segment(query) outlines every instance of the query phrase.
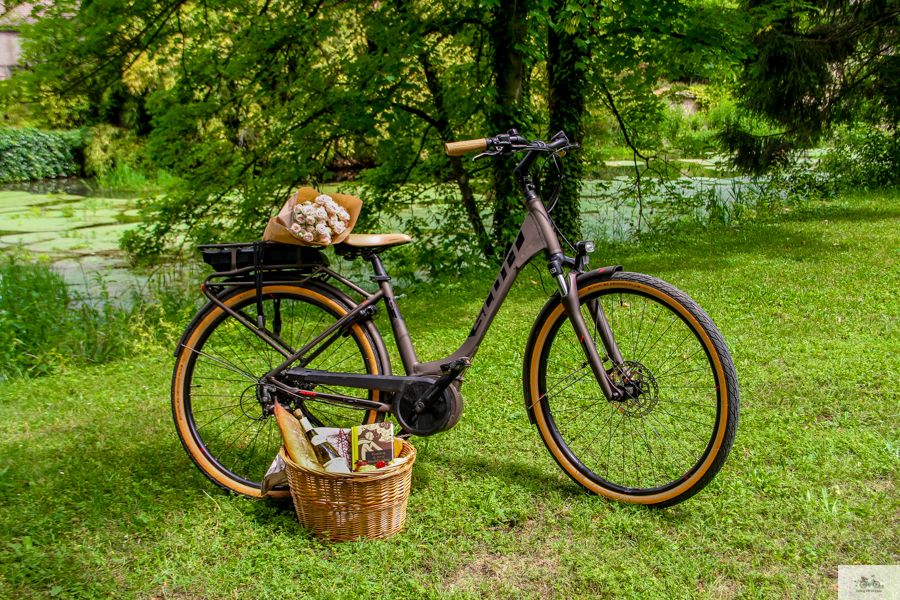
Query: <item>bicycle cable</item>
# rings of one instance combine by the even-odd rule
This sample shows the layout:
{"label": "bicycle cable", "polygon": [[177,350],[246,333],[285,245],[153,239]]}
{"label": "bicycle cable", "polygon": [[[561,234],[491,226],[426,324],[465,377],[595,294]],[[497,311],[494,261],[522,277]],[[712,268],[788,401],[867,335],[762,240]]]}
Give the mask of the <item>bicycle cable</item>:
{"label": "bicycle cable", "polygon": [[536,266],[532,260],[527,263],[534,268],[538,274],[540,282],[542,289],[546,296],[551,297],[553,294],[547,291],[543,279],[542,273],[540,269]]}
{"label": "bicycle cable", "polygon": [[564,148],[549,153],[539,168],[539,171],[549,171],[548,164],[551,160],[555,169],[557,177],[556,185],[550,195],[547,211],[550,222],[557,234],[573,252],[577,254],[577,250],[562,232],[555,222],[550,214],[557,205],[565,178],[564,174],[559,164],[560,153],[573,148],[577,148],[579,145],[571,145]]}
{"label": "bicycle cable", "polygon": [[547,169],[548,161],[552,161],[558,177],[556,184],[550,195],[549,202],[544,203],[547,208],[548,217],[553,228],[559,236],[571,250],[577,254],[577,250],[561,231],[550,214],[557,204],[565,178],[558,159],[567,151],[579,148],[579,144],[570,144],[560,148],[551,148],[542,144],[538,146],[527,145],[515,146],[508,146],[502,149],[488,150],[474,157],[473,162],[483,157],[494,156],[507,157],[514,153],[525,151],[546,153],[544,160],[538,169],[539,172]]}

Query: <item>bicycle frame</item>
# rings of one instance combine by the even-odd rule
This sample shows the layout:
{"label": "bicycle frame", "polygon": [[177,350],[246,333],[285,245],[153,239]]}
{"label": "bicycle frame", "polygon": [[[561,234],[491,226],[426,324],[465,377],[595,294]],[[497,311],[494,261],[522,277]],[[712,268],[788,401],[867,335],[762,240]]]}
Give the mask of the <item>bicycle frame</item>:
{"label": "bicycle frame", "polygon": [[[527,155],[516,170],[516,178],[525,197],[527,212],[525,219],[494,281],[465,341],[457,350],[445,358],[424,363],[419,361],[406,324],[401,314],[388,276],[378,255],[373,253],[366,257],[372,264],[376,274],[371,278],[379,283],[379,291],[370,294],[325,266],[320,266],[300,283],[322,274],[335,279],[363,296],[364,300],[300,349],[294,350],[274,333],[263,326],[256,326],[247,318],[227,306],[208,289],[209,281],[201,288],[209,299],[285,357],[284,361],[261,378],[260,383],[271,385],[295,396],[314,396],[318,399],[380,412],[390,412],[390,405],[334,393],[305,391],[292,387],[275,378],[285,373],[313,382],[354,388],[401,392],[410,384],[418,382],[434,383],[434,376],[440,376],[446,363],[463,358],[473,358],[521,270],[542,250],[547,256],[562,255],[562,251],[545,206],[525,173],[535,158]],[[374,308],[380,300],[384,301],[406,376],[345,374],[311,370],[304,368],[355,323],[374,314]],[[573,267],[566,275],[568,293],[563,295],[562,301],[594,375],[607,400],[616,400],[620,395],[607,372],[580,309],[576,277],[579,271]],[[595,302],[587,305],[597,333],[616,369],[622,367],[622,359],[600,304]],[[250,273],[254,268],[247,267],[218,276]],[[213,285],[256,285],[251,282],[241,283],[230,282]]]}

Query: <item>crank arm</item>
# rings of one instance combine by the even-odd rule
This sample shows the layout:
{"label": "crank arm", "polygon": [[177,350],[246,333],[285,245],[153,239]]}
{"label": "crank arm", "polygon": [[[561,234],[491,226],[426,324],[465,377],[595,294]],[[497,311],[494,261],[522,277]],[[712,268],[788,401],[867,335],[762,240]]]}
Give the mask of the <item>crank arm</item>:
{"label": "crank arm", "polygon": [[436,400],[446,389],[455,380],[471,366],[471,360],[467,357],[466,356],[441,366],[442,374],[434,383],[434,384],[415,404],[414,409],[416,413],[421,413],[431,408]]}

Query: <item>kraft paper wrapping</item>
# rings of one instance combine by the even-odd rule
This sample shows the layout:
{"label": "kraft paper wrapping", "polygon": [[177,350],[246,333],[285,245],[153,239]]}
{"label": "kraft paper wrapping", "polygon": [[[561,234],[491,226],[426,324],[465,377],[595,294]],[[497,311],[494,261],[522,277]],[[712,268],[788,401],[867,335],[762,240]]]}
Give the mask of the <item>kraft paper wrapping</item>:
{"label": "kraft paper wrapping", "polygon": [[[293,212],[296,205],[314,201],[321,193],[310,187],[303,187],[290,197],[276,216],[271,218],[268,223],[263,236],[263,240],[303,246],[323,246],[318,242],[309,243],[297,237],[290,231],[290,227],[293,222]],[[347,238],[357,221],[363,202],[358,198],[350,195],[333,193],[328,194],[338,205],[343,207],[351,216],[346,230],[332,238],[332,244],[338,243]]]}

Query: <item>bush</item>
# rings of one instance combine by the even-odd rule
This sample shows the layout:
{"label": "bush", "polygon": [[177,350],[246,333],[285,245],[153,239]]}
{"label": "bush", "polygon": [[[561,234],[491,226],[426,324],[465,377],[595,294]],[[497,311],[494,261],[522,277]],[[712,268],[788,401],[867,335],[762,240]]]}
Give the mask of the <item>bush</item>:
{"label": "bush", "polygon": [[856,128],[839,130],[834,139],[833,148],[826,153],[822,160],[822,168],[838,179],[842,188],[873,188],[900,185],[900,133],[876,128]]}
{"label": "bush", "polygon": [[106,124],[97,124],[88,129],[85,136],[87,141],[84,151],[84,174],[95,176],[98,187],[109,189],[152,192],[165,190],[177,184],[177,180],[166,172],[156,168],[146,154],[146,143],[131,130]]}
{"label": "bush", "polygon": [[131,130],[117,127],[107,124],[99,124],[89,128],[87,136],[88,140],[85,151],[85,170],[86,174],[104,178],[110,176],[117,168],[129,168],[133,170],[145,162],[143,154],[144,144]]}
{"label": "bush", "polygon": [[198,281],[206,270],[198,271],[193,264],[176,264],[157,269],[145,285],[120,296],[112,296],[99,274],[92,283],[93,295],[87,296],[68,285],[59,273],[45,263],[21,261],[12,255],[0,256],[0,380],[57,373],[74,366],[107,362],[131,356],[147,347],[175,344],[185,325],[204,302],[204,298],[196,293]]}
{"label": "bush", "polygon": [[76,159],[83,145],[81,131],[44,131],[33,129],[10,129],[2,128],[0,132],[0,183],[20,182],[35,179],[67,177],[79,173],[80,167]]}

